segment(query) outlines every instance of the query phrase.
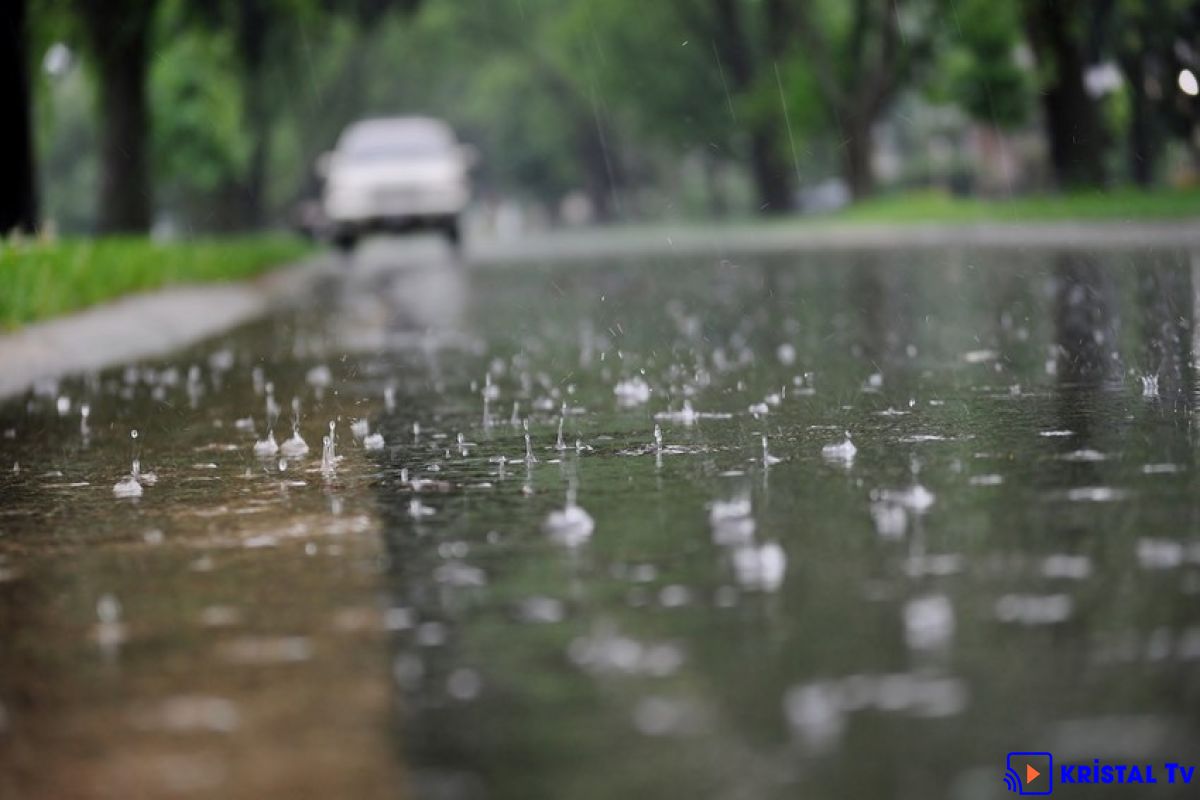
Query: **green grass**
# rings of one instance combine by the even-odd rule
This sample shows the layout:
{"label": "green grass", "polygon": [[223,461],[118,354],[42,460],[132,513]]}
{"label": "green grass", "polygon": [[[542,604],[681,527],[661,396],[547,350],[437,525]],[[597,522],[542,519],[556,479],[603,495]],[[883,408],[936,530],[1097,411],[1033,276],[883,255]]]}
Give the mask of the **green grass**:
{"label": "green grass", "polygon": [[94,305],[124,295],[156,289],[167,285],[235,281],[257,275],[273,267],[292,262],[306,254],[312,247],[301,240],[284,236],[257,236],[221,239],[207,239],[159,244],[143,238],[118,237],[45,243],[33,241],[0,242],[0,328],[11,328]]}
{"label": "green grass", "polygon": [[948,223],[1027,222],[1076,220],[1123,220],[1138,221],[1200,217],[1200,188],[1144,191],[1126,188],[1113,191],[1024,196],[1003,201],[953,197],[947,193],[936,191],[911,192],[885,195],[858,203],[825,218],[839,221],[876,224],[930,222]]}

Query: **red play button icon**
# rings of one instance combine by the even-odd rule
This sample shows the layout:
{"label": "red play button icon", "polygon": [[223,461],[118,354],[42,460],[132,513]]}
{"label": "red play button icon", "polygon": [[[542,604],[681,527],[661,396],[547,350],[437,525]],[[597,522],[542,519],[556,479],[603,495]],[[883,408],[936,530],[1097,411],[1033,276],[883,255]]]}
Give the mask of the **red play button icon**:
{"label": "red play button icon", "polygon": [[1028,785],[1041,775],[1041,772],[1032,765],[1027,763],[1026,766],[1026,782]]}

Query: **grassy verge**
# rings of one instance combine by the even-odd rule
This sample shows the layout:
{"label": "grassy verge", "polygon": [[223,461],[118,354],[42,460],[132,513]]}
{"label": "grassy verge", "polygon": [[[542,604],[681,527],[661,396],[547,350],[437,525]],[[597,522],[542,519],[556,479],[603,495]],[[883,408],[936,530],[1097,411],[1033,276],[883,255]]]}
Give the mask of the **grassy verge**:
{"label": "grassy verge", "polygon": [[33,241],[0,243],[0,328],[8,329],[96,304],[127,294],[151,290],[172,284],[234,281],[250,277],[303,256],[311,246],[298,239],[282,236],[259,236],[156,244],[144,238],[122,237],[42,243]]}
{"label": "grassy verge", "polygon": [[879,224],[925,222],[957,223],[1061,221],[1066,220],[1118,220],[1143,221],[1200,217],[1200,188],[1142,191],[1134,189],[1120,189],[1111,191],[1027,196],[1002,200],[954,197],[944,192],[930,191],[899,193],[866,200],[827,217],[832,220]]}

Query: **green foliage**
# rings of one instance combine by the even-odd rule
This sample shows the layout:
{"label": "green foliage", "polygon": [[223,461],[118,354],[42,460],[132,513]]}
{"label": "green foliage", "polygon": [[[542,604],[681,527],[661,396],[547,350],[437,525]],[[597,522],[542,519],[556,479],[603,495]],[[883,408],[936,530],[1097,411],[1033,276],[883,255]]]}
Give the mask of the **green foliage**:
{"label": "green foliage", "polygon": [[236,73],[231,69],[232,47],[229,35],[222,33],[210,33],[194,29],[181,31],[156,55],[150,80],[150,96],[154,117],[152,128],[155,164],[159,183],[173,193],[196,194],[215,191],[235,180],[245,168],[250,146],[243,133],[241,86]]}
{"label": "green foliage", "polygon": [[131,293],[152,290],[169,284],[218,282],[243,279],[300,258],[310,247],[294,238],[260,236],[163,244],[136,237],[114,237],[46,243],[35,241],[13,241],[0,244],[0,328],[8,328],[69,312]]}
{"label": "green foliage", "polygon": [[705,147],[712,140],[724,142],[736,127],[740,98],[730,96],[730,76],[724,75],[711,41],[699,35],[690,19],[683,13],[686,3],[645,3],[638,0],[615,0],[607,3],[574,3],[569,36],[580,44],[581,60],[587,75],[609,101],[609,105],[618,109],[635,127],[639,135],[679,148]]}
{"label": "green foliage", "polygon": [[909,192],[882,196],[859,203],[837,214],[836,219],[850,222],[869,223],[927,223],[931,222],[972,223],[991,221],[1038,222],[1055,220],[1098,219],[1131,221],[1151,219],[1186,218],[1200,216],[1200,189],[1148,191],[1127,188],[1115,190],[1031,196],[1004,200],[988,200],[955,197],[940,191]]}
{"label": "green foliage", "polygon": [[1018,3],[989,0],[958,0],[948,23],[953,31],[942,58],[941,79],[931,82],[930,94],[944,102],[954,102],[974,118],[1009,130],[1028,122],[1033,103],[1034,74],[1018,62],[1017,53],[1022,41],[1020,11]]}
{"label": "green foliage", "polygon": [[[880,121],[899,120],[911,100],[961,108],[945,138],[959,137],[972,120],[1009,130],[1029,127],[1050,67],[1033,68],[1022,14],[1033,0],[919,0],[849,3],[838,0],[727,0],[741,29],[731,47],[714,0],[424,0],[412,15],[409,0],[214,0],[158,0],[149,84],[152,111],[155,196],[186,228],[217,229],[240,209],[248,186],[259,180],[269,220],[283,220],[297,201],[319,191],[312,165],[345,125],[362,116],[425,113],[446,118],[484,154],[476,177],[482,193],[540,200],[550,206],[572,189],[604,194],[603,173],[610,167],[629,198],[654,197],[643,209],[688,205],[723,181],[742,186],[762,172],[751,169],[754,142],[767,142],[766,172],[818,181],[847,168],[848,143],[868,141]],[[38,77],[38,140],[46,215],[72,231],[89,231],[96,178],[94,68],[87,60],[59,80]],[[1119,0],[1105,4],[1075,3],[1077,16],[1106,22],[1088,57],[1100,59],[1152,52],[1167,71],[1195,23],[1194,0]],[[33,0],[36,59],[55,41],[66,41],[82,53],[78,0]],[[1172,75],[1153,77],[1167,94],[1152,106],[1162,129],[1184,140],[1194,126],[1194,108],[1176,103]],[[1134,119],[1126,89],[1104,101],[1109,129],[1124,129]],[[910,161],[919,157],[921,132],[890,135]],[[737,197],[747,211],[762,205],[741,192]],[[607,163],[597,168],[597,140]],[[1119,156],[1120,138],[1105,146]],[[739,72],[731,52],[745,56]]]}

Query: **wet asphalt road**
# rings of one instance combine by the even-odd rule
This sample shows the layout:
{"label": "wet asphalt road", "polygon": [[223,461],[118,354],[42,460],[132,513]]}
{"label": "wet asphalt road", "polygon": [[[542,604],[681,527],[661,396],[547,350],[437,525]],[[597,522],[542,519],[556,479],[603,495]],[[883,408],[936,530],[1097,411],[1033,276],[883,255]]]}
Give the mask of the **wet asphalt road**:
{"label": "wet asphalt road", "polygon": [[[663,251],[464,265],[430,242],[372,242],[295,304],[174,355],[40,385],[0,406],[0,795],[18,797],[260,797],[605,798],[635,791],[663,797],[1001,797],[1004,752],[1050,749],[1062,760],[1186,761],[1195,750],[1200,631],[1193,370],[1199,278],[1192,253],[1173,248],[1102,252],[967,247],[710,256]],[[255,444],[292,436],[294,397],[308,455],[286,457]],[[572,491],[592,526],[553,523]],[[140,498],[113,496],[138,458]],[[1105,796],[1142,797],[1138,787],[1111,787]],[[1158,785],[1153,796],[1184,796],[1186,788]],[[331,420],[334,452],[321,456]]]}

